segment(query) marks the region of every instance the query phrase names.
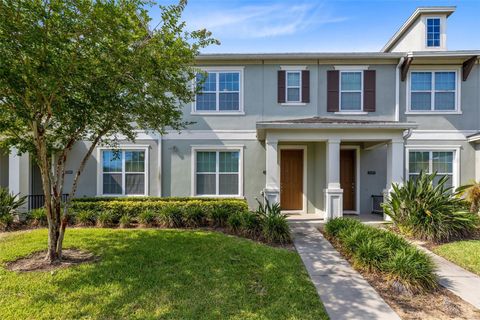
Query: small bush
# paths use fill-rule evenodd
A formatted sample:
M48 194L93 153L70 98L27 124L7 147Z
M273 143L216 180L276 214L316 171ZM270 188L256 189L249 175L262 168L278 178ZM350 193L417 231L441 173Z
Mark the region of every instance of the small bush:
M4 229L4 230L8 229L14 220L14 216L17 212L18 208L25 204L27 196L23 196L11 194L7 188L0 188L0 229Z
M80 211L75 214L75 218L76 224L83 226L91 226L95 225L97 216L95 212L86 210L82 210L84 211Z
M200 205L189 205L184 208L183 219L183 224L187 227L192 228L196 228L205 225L206 217L206 213L205 215L204 211Z
M325 233L327 236L337 240L344 252L351 258L354 265L371 272L379 271L386 275L387 279L394 283L400 284L407 290L412 292L433 290L437 285L437 280L434 271L434 265L430 257L418 250L404 239L391 232L365 225L352 219L345 218L331 219L325 226Z
M138 221L141 225L150 227L154 225L157 217L155 212L151 210L147 209L147 210L141 212L138 216Z
M438 286L435 274L435 266L431 259L424 253L413 247L409 247L407 248L403 248L395 252L389 259L384 261L383 268L387 273L390 280L401 283L405 288L411 292L420 292L432 290Z
M110 211L104 211L98 215L96 220L97 226L102 227L111 227L114 221L114 212Z
M263 219L262 228L262 234L266 241L272 243L276 243L285 244L290 242L291 240L290 230L288 224L284 215L278 214L279 215L273 214L269 214Z
M242 232L244 223L243 220L243 213L241 212L235 212L228 217L227 224L228 229L232 232L238 234Z
M7 215L1 215L0 218L0 231L4 231L8 229L14 221L14 219L13 215L9 215L11 214Z
M230 212L227 208L223 207L214 207L210 212L208 219L209 219L209 224L214 227L225 227L227 223L228 218L230 214Z
M120 228L129 228L131 226L132 218L130 216L126 215L122 215L119 220L119 224Z
M397 185L393 185L393 190L387 200L382 206L386 214L390 216L401 232L414 237L435 242L448 241L453 238L458 238L469 236L476 228L479 224L479 219L478 215L468 212L466 203L463 199L459 197L459 192L445 186L448 180L447 176L441 177L436 184L436 173L428 174L421 172L417 179L411 179L401 186Z
M31 225L36 226L42 227L47 226L48 222L45 208L38 208L30 211L27 216L29 221Z
M256 239L260 237L262 230L263 226L263 222L262 217L257 214L256 212L246 211L240 214L240 215L242 219L241 232L245 235L252 238Z
M177 206L167 206L160 212L159 219L161 224L166 227L173 228L179 228L183 226L183 213L182 208L181 208Z

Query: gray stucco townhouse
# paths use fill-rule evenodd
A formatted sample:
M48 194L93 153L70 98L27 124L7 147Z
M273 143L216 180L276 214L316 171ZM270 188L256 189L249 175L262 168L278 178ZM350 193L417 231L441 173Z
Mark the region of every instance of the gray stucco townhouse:
M456 7L424 7L416 10L379 52L236 54L202 54L196 59L197 67L209 73L203 85L203 93L197 96L195 103L183 107L184 119L196 123L180 134L173 132L163 135L139 132L136 144L126 141L121 142L121 158L115 159L111 150L99 147L90 160L81 179L77 196L133 196L140 195L163 196L230 197L246 198L251 208L256 206L255 199L264 196L272 201L278 201L286 212L317 213L326 218L340 216L345 213L366 214L372 212L372 196L380 196L390 189L391 185L413 177L423 170L449 176L449 183L456 187L473 179L480 180L480 51L448 51L447 46L447 22ZM9 187L11 191L31 195L42 194L38 170L28 155L17 156L15 149L0 156L0 185ZM84 151L90 142L76 144L73 153ZM66 170L77 168L77 158L73 154ZM72 178L73 174L67 174L67 194Z

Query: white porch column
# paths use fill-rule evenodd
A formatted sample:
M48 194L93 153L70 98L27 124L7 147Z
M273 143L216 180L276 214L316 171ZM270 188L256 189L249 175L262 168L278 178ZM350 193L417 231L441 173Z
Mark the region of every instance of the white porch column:
M325 195L325 203L326 213L325 220L343 216L343 191L340 186L340 140L335 140L331 139L327 141L326 154L326 177L327 187L324 191Z
M10 193L23 195L28 195L30 186L30 163L28 154L22 154L20 157L17 153L17 149L13 148L9 152L9 167L8 188ZM27 211L27 203L19 209L21 210Z
M266 178L265 197L271 204L280 202L280 181L279 176L278 153L278 140L268 139L266 141Z
M386 187L384 191L384 200L387 200L390 194L393 189L391 184L402 184L404 176L404 143L403 139L401 140L393 140L387 144L387 176ZM390 221L390 217L384 215L384 219Z

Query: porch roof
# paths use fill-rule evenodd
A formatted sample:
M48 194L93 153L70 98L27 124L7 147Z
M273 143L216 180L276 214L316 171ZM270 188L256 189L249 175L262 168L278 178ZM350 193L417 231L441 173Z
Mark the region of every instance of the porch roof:
M268 121L260 121L256 123L257 135L261 140L265 135L265 131L271 129L283 129L287 130L294 129L359 129L389 129L404 130L417 128L418 124L414 122L403 122L383 120L352 119L344 118L310 117L312 118L288 119Z

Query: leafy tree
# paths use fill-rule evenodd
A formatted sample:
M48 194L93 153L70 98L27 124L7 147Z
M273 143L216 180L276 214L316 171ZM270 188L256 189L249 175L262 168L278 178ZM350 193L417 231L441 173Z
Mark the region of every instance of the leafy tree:
M161 21L155 29L148 27L151 21L146 8L155 3L138 0L0 0L0 135L4 147L17 149L20 153L29 152L40 167L49 230L47 259L52 263L61 259L69 202L61 210L61 197L64 187L65 165L76 142L89 141L89 146L76 170L70 195L74 198L80 174L97 144L115 145L119 134L133 141L137 129L152 130L164 133L166 126L179 131L187 125L182 120L181 104L192 102L196 89L192 91L191 82L195 78L194 60L200 49L216 42L206 30L188 32L180 17L187 3L183 0L177 5L161 6Z

